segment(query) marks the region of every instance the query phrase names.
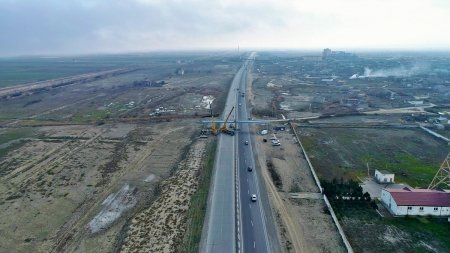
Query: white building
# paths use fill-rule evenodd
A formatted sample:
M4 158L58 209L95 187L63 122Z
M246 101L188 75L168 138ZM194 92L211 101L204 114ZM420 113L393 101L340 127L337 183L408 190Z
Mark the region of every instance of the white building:
M424 216L428 215L437 216L450 216L450 191L441 191L425 189L414 189L405 187L401 189L388 188L382 189L381 198L382 203L384 204L393 215L400 216L409 215Z
M395 174L384 170L378 171L380 170L375 170L375 179L380 183L394 183L394 178Z

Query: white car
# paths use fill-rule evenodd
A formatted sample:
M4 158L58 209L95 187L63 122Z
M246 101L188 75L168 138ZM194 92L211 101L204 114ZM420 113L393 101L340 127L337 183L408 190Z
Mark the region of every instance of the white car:
M256 194L252 194L251 196L251 200L252 202L256 202L257 201L257 197Z

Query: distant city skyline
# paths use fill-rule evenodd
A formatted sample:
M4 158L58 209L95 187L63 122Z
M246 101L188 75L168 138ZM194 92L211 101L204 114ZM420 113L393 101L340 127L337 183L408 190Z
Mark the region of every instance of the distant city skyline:
M450 1L444 0L347 0L343 1L327 0L184 0L39 0L2 0L0 7L0 56L33 55L55 55L197 50L236 49L239 45L242 50L251 49L343 49L438 50L450 51Z

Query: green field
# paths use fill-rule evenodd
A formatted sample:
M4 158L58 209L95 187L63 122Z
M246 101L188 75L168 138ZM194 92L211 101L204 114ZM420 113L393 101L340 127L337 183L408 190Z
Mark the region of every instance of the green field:
M394 172L396 182L403 182L415 187L424 187L428 186L443 160L449 151L447 144L432 137L419 129L407 129L331 128L300 128L302 142L320 178L328 180L343 178L347 179L351 178L356 180L367 176L367 163L370 167L372 176L375 169L388 170Z
M17 128L15 129L8 129L1 132L0 133L0 159L4 157L9 151L14 150L14 149L19 147L24 143L23 139L26 138L34 136L35 134L33 130L29 128Z
M164 67L166 65L173 65L176 61L191 60L196 57L201 57L202 53L195 53L169 54L160 54L156 53L148 54L128 54L106 55L67 56L57 57L16 57L0 58L0 88L10 86L32 82L64 77L118 68Z
M449 224L445 218L431 218L427 217L415 218L410 217L402 218L382 217L373 209L365 205L342 202L332 202L333 207L355 252L450 252Z

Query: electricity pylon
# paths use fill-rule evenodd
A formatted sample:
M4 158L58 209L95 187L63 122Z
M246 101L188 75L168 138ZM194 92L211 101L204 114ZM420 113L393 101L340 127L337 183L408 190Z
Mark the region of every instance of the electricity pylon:
M444 188L450 189L450 152L445 159L440 167L440 168L434 177L432 181L428 187L428 189L434 189L438 188L441 184Z

